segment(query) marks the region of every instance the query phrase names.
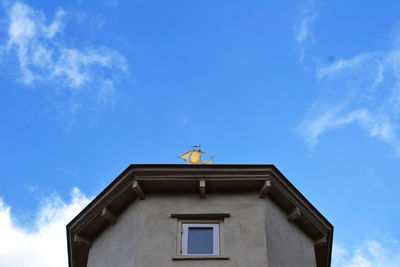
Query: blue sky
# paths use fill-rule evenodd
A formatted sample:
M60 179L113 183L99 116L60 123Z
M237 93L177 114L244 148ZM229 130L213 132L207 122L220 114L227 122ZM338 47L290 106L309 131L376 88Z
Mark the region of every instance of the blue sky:
M131 163L174 164L183 162L176 158L194 145L201 144L207 159L214 154L216 164L275 164L287 177L335 227L333 266L400 266L400 242L398 193L400 162L400 1L280 1L274 4L263 1L80 1L3 1L0 10L0 120L2 127L0 134L0 233L16 243L0 245L0 266L25 266L28 258L31 266L66 266L65 224L96 195Z

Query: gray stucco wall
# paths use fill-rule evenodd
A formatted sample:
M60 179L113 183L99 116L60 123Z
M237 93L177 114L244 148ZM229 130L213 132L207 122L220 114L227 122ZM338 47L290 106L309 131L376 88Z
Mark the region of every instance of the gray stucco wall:
M287 221L286 216L267 198L262 200L255 194L237 194L233 195L223 194L207 194L206 199L199 199L199 195L146 195L146 200L141 201L137 200L128 207L115 224L107 228L94 242L89 252L87 267L148 267L191 266L195 267L222 266L258 267L263 266L315 266L314 251L311 240L294 225ZM224 231L224 255L229 256L229 260L195 260L175 261L171 258L176 255L177 239L177 219L170 217L172 213L230 213L231 217L225 218ZM277 255L267 255L267 243L270 248L270 252ZM300 261L291 259L291 257L300 257ZM268 265L268 258L272 262ZM271 238L267 242L267 237ZM309 257L313 259L304 259Z
M270 266L289 267L297 266L312 267L316 267L316 261L315 257L314 244L311 238L306 235L298 226L288 220L286 214L273 203L267 200L266 205L267 211L266 224L268 255Z
M95 241L92 245L89 251L87 267L96 267L127 266L137 266L133 264L135 260L135 254L138 242L137 229L139 229L141 221L141 210L137 204L139 202L135 202L119 216L118 220L115 224L108 227Z

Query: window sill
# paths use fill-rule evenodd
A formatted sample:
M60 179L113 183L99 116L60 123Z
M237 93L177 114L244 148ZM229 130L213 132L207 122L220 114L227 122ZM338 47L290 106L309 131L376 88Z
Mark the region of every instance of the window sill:
M228 256L218 255L177 255L179 256L175 256L171 259L176 260L228 260L229 258Z

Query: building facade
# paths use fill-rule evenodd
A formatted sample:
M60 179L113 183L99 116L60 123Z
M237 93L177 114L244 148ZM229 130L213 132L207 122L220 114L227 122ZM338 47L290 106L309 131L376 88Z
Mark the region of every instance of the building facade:
M186 266L247 266L292 267L301 266L330 267L332 245L333 227L273 165L131 165L101 193L73 220L67 226L69 267L129 267L155 266L159 267Z

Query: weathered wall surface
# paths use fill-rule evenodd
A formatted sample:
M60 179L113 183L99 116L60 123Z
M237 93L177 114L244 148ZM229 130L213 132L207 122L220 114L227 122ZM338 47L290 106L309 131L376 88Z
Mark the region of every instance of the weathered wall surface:
M272 202L269 199L266 203L267 212L266 223L267 241L269 266L290 267L296 266L303 267L316 267L316 262L314 248L314 244L311 238L306 235L297 225L287 219L287 215Z
M208 194L205 199L199 199L199 195L153 195L147 194L145 200L138 200L131 204L114 225L109 226L94 242L90 250L87 267L187 267L229 267L233 266L242 267L256 267L267 266L271 267L316 266L312 241L295 225L287 221L286 215L277 208L268 198L260 199L257 194L220 194L216 195ZM224 228L224 255L229 256L229 260L193 260L175 261L171 259L177 254L177 219L171 217L171 213L230 213L231 217L225 218Z

